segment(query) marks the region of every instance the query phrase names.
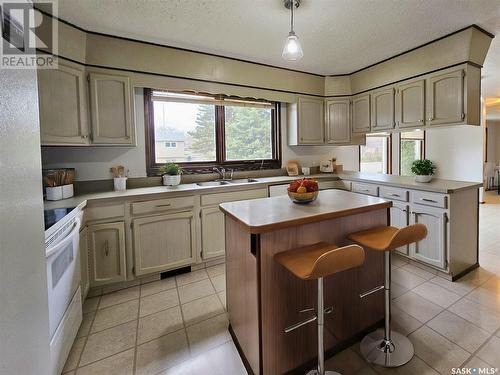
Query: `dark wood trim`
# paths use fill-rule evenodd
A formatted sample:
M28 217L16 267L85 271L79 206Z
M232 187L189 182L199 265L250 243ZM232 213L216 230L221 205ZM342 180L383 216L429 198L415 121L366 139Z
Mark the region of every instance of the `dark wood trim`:
M495 38L495 35L487 31L475 24L471 25L463 28L430 41L410 49L402 52L390 57L373 64L367 66L354 71L348 74L331 75L327 75L327 77L336 77L340 76L351 75L362 71L390 60L411 52L418 49L436 42L471 28L473 28L485 34L491 38ZM479 66L479 64L471 63Z
M240 345L237 337L234 332L232 327L229 323L228 329L239 355L248 374L251 375L255 375Z
M107 37L127 41L139 43L154 46L172 49L181 51L194 53L241 62L273 68L288 71L321 77L325 77L325 75L321 74L293 69L280 66L232 57L213 53L206 52L159 43L146 41L144 40L110 34L103 33L85 29L77 25L51 14L36 7L33 8L45 15L61 22L82 32L98 36Z
M480 266L479 263L477 263L469 267L457 274L452 276L452 280L453 282L456 281L470 272ZM478 204L478 208L479 210L479 206Z

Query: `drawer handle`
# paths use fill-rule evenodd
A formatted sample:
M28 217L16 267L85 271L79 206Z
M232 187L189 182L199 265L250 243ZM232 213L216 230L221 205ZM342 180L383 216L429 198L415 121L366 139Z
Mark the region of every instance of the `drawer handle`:
M438 202L434 200L425 198L421 198L419 199L426 202L435 203L437 204Z
M105 240L104 246L104 250L105 256L108 256L109 254L109 244L108 240Z
M169 204L156 205L155 207L159 208L163 207L167 207L171 206L170 202Z
M398 194L390 194L390 196L396 197L400 197L400 195Z

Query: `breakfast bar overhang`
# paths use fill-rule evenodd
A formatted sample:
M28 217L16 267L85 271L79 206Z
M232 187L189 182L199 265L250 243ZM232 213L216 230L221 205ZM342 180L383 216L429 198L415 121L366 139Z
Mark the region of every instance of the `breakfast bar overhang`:
M323 241L340 246L347 244L346 236L350 233L381 226L389 225L389 210L392 203L383 199L340 190L327 190L320 193L317 200L307 205L294 204L287 196L283 196L225 203L219 205L225 216L227 305L231 333L248 369L257 374L276 375L313 365L317 354L317 337L315 324L308 324L288 333L283 332L286 327L306 319L312 315L311 311L299 312L315 307L317 295L316 282L297 279L273 260L276 253ZM333 306L333 312L325 316L325 350L334 353L351 344L363 334L382 322L384 315L384 293L374 293L360 299L361 294L384 283L384 265L382 253L366 249L366 258L362 266L325 278L324 283L325 308Z

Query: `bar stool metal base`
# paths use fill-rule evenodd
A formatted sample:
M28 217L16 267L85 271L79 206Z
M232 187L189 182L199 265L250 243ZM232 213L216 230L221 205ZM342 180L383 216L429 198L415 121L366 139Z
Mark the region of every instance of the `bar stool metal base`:
M384 329L378 329L363 338L360 344L360 349L362 354L367 361L385 367L396 367L404 365L412 359L414 355L414 349L412 344L407 337L395 331L391 331L391 337L390 341L385 340Z
M326 370L325 372L324 370L324 375L341 375L340 373L332 371ZM311 370L305 375L322 375L317 371L319 370Z

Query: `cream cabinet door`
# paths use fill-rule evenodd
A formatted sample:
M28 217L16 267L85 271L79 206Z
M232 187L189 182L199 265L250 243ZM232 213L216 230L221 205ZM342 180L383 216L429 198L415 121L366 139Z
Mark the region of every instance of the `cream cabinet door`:
M320 144L324 143L324 102L322 99L304 98L298 98L298 132L299 144Z
M409 225L409 204L396 201L392 201L393 205L390 209L390 225L397 228L401 228L405 227ZM408 245L394 249L397 251L405 255L408 255Z
M396 108L397 126L401 128L420 127L424 125L425 111L425 80L419 80L397 86L396 92L397 104Z
M370 131L370 94L363 94L353 97L352 102L352 133L366 133Z
M410 244L410 256L415 259L442 269L446 269L447 234L447 215L445 210L421 205L411 205L411 215L410 224L414 224L419 223L423 224L427 227L428 233L426 238L416 243Z
M132 99L133 97L129 78L125 76L89 73L90 87L91 112L92 126L92 143L97 144L134 144L135 131L133 123L132 106Z
M126 262L124 222L112 222L114 223L96 224L88 226L89 246L90 274L90 283L92 287L126 280Z
M155 272L159 272L184 266L194 263L196 251L195 234L195 222L193 212L189 211L141 218L133 220L133 237L135 260L135 274L139 276Z
M82 301L86 298L90 287L89 269L88 254L88 229L85 227L80 231L79 244L80 263L81 271L81 284L80 282L81 287Z
M204 261L215 257L221 256L225 254L225 222L224 215L220 210L218 206L212 206L212 207L201 208L201 229L202 257Z
M57 69L42 69L37 71L38 77L39 103L41 136L41 145L87 145L89 141L88 116L88 109L86 96L85 71L60 64Z
M394 101L395 101L393 88L376 91L371 94L371 131L393 129L395 126Z
M331 144L340 143L349 143L351 139L350 114L350 103L349 99L340 99L338 100L328 100L326 103L326 142Z
M464 107L464 71L462 69L447 73L437 73L430 76L427 80L427 125L436 125L454 123L461 123L465 120Z

